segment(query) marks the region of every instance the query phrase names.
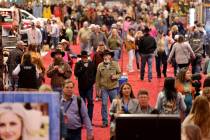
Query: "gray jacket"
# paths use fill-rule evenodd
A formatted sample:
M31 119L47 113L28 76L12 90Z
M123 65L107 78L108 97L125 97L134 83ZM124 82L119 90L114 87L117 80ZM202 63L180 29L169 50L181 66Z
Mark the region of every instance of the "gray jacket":
M101 32L97 33L99 34L97 36L95 32L91 34L90 39L90 46L94 48L94 50L96 50L98 46L99 41L100 42L104 42L105 45L107 45L107 39L105 35Z
M203 50L203 46L204 42L203 38L203 34L199 32L195 32L191 34L190 37L189 42L192 49L195 54L195 56L202 56Z
M24 52L20 48L16 48L12 50L11 50L9 54L9 56L7 62L8 69L9 73L9 75L12 75L13 70L15 69L17 65L21 63L21 59Z
M191 59L191 56L194 60L195 56L195 55L191 47L190 48L190 44L188 42L184 42L182 43L175 43L170 54L169 55L168 62L171 62L172 57L175 55L175 59L177 64L188 64L190 59Z
M122 111L123 113L123 106L124 104L122 99L114 99L112 102L110 109L110 115L112 116L119 111ZM132 114L137 113L138 109L138 107L139 103L137 99L135 99L131 98L128 103L128 112Z

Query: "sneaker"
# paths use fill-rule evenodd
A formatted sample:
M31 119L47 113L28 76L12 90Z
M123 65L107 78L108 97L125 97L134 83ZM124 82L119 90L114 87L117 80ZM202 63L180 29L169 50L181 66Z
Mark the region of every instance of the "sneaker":
M148 81L148 82L152 82L150 78Z

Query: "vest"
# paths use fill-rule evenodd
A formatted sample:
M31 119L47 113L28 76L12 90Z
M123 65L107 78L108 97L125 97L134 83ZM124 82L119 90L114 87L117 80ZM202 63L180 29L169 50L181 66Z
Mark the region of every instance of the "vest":
M25 65L21 64L20 67L20 71L18 75L19 76L18 83L18 88L29 88L36 89L38 88L37 85L36 68L35 65L31 64L29 65Z

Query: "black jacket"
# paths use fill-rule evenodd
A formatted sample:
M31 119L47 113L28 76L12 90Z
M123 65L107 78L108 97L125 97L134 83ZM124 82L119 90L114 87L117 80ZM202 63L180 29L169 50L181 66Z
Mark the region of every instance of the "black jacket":
M136 41L136 45L137 45L139 49L139 53L142 54L149 54L154 53L154 50L155 52L157 46L156 45L156 41L153 37L148 34L145 34L141 39L137 40Z
M76 63L74 71L75 76L78 78L78 86L80 90L86 90L93 86L94 82L95 84L96 69L94 63L92 61L88 61L88 67L85 67L83 62L80 59L80 61Z
M17 48L13 49L11 52L10 50L9 56L7 62L8 70L10 75L12 75L13 70L15 69L17 65L21 63L21 59L24 52L20 48Z
M36 89L38 88L37 84L36 69L35 65L33 64L26 65L22 64L20 66L20 71L18 75L19 79L18 77L18 87L21 88L29 88Z

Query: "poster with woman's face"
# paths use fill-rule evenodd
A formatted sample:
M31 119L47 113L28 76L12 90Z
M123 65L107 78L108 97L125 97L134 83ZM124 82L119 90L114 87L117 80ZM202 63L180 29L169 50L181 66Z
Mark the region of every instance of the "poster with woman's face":
M60 109L59 94L52 92L43 92L45 93L39 92L0 92L0 140L60 140L60 119L59 117L60 113Z
M49 127L48 104L44 103L1 103L0 106L0 140L28 140L32 139L43 140L49 140Z

